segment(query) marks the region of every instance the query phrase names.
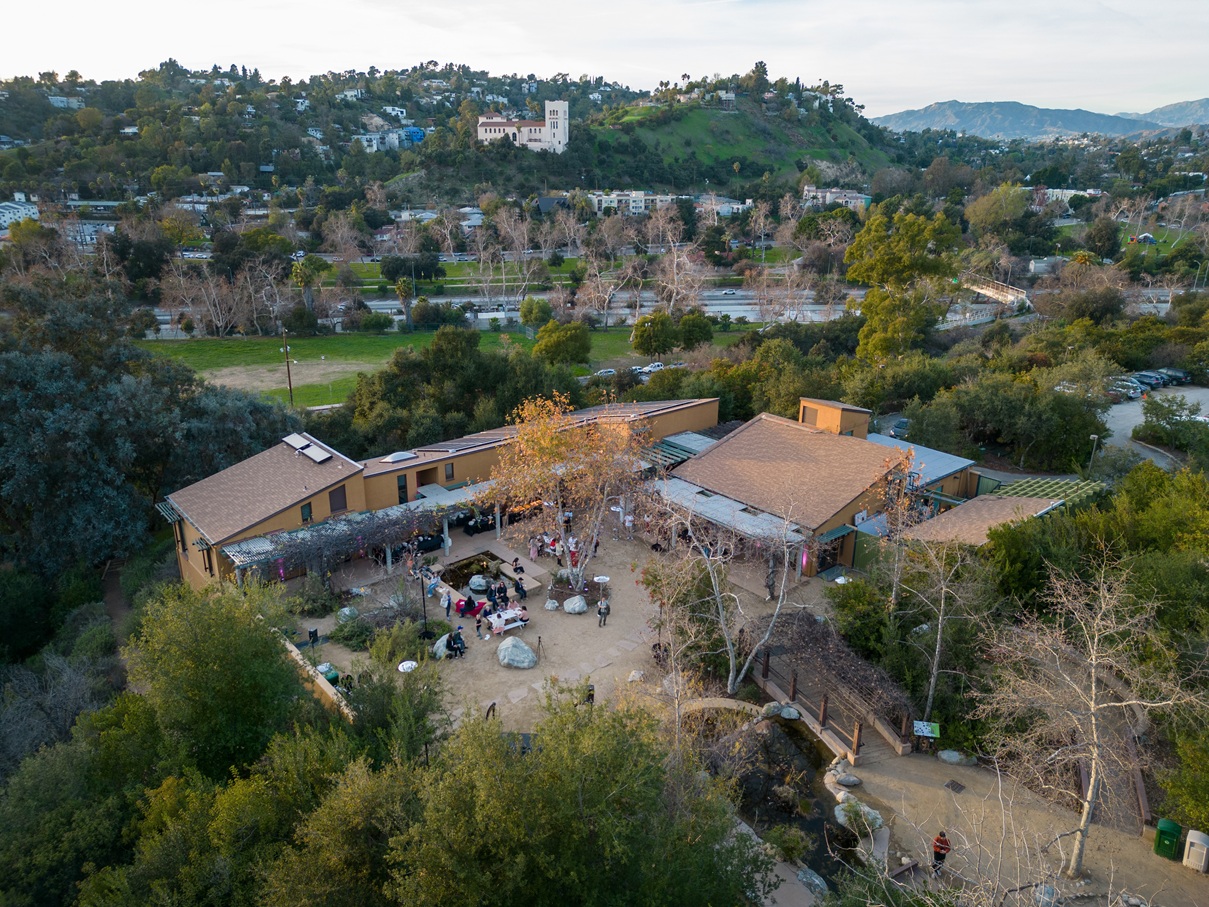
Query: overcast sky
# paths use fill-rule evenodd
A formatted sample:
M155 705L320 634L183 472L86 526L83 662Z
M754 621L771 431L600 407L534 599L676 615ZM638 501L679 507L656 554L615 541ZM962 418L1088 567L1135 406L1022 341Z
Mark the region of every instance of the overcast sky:
M1046 107L1080 107L1104 113L1143 112L1165 104L1209 96L1209 68L1205 54L1209 23L1208 0L1167 0L1163 3L1080 0L723 0L511 0L334 0L219 0L165 5L157 0L61 0L48 6L13 1L2 15L8 39L0 56L0 76L75 69L95 80L130 77L171 57L190 69L234 64L258 67L265 78L297 77L329 71L406 68L427 59L465 64L494 73L599 75L647 90L683 74L743 73L764 59L771 76L840 83L870 117L950 99L969 101L1014 100Z

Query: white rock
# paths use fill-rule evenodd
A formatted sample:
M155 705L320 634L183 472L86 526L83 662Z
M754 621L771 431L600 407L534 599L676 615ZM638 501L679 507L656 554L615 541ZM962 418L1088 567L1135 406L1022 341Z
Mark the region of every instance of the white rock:
M500 664L504 666L522 669L534 668L537 664L537 657L533 650L518 637L513 637L506 640L500 645L497 653Z
M780 717L785 720L799 720L801 715L798 709L792 706L785 706L780 709Z
M632 683L641 682L644 678L644 672L640 670L634 670L629 674L627 682Z
M547 611L555 611L559 610L560 606L559 602L554 599L549 599L545 602L544 609Z
M586 600L583 595L577 595L569 598L563 603L563 610L569 614L582 614L587 612L588 608Z
M854 787L858 786L862 783L860 778L850 773L848 773L837 777L837 783L846 787Z

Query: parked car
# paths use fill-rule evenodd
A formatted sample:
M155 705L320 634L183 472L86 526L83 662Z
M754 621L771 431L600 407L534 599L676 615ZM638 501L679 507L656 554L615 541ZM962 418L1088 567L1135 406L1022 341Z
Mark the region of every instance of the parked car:
M1174 379L1163 373L1157 369L1144 369L1144 373L1158 379L1162 382L1162 386L1168 386L1175 383Z
M1110 379L1106 384L1108 391L1118 393L1124 398L1132 400L1139 398L1142 392L1142 387L1132 380Z
M890 437L901 440L907 439L909 433L910 423L909 419L904 418L896 421L887 433Z
M646 371L645 367L636 365L629 368L632 374L638 375L642 374Z
M1168 367L1157 369L1157 372L1165 376L1169 379L1169 383L1185 385L1191 383L1192 375L1183 369Z
M664 363L658 361L652 363L645 367L644 372L648 374L652 374L661 371L665 368Z
M602 378L612 377L616 375L616 370L612 368L607 368L596 371L595 376Z
M1166 382L1163 377L1153 373L1143 371L1134 373L1132 377L1148 389L1156 389L1166 386Z

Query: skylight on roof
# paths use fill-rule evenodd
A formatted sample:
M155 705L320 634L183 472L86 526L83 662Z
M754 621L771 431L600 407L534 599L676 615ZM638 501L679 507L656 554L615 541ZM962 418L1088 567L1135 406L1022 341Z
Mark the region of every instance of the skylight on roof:
M296 450L301 450L311 444L308 439L297 433L292 433L281 440Z

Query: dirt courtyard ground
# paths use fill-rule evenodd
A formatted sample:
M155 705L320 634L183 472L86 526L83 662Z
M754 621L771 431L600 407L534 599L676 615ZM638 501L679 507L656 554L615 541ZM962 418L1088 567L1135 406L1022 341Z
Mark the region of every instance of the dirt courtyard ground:
M1151 907L1209 907L1209 877L1152 854L1152 841L1094 825L1086 852L1087 879L1082 884L1060 878L1064 857L1070 854L1070 838L1041 850L1076 825L1077 817L983 768L947 765L928 755L884 758L854 770L864 783L856 790L858 798L881 811L892 831L891 865L908 855L926 866L931 838L943 828L956 845L948 861L949 881L974 886L998 880L1002 889L1043 879L1080 903L1107 904L1121 891L1144 898ZM507 561L518 555L526 568L530 625L517 634L540 654L537 668L525 671L501 667L496 656L500 638L476 639L473 620L461 620L468 648L466 658L440 661L438 668L447 686L446 704L453 719L484 714L493 703L506 730L529 732L540 718L547 682L594 683L597 703L606 703L621 694L655 689L664 675L651 655L656 633L649 624L657 614L640 583L640 571L652 554L646 542L605 539L588 572L611 577L612 611L604 628L599 627L594 609L581 616L543 610L550 558L529 562L523 551L486 535L469 538L456 532L447 564L487 550ZM760 570L735 575L744 609L754 617L768 612L760 590ZM826 612L822 580L811 580L794 589L788 607ZM782 866L785 884L770 903L785 905L810 904L810 896ZM345 673L364 657L327 642L317 654ZM384 578L379 570L375 597L389 596L399 577ZM910 883L926 888L939 886L918 870ZM429 615L440 616L439 599L429 599ZM628 683L632 671L645 672L641 685ZM373 576L348 577L348 586L372 580ZM334 620L309 623L326 632ZM963 787L958 793L944 785L952 780ZM1021 903L1033 903L1027 893Z

